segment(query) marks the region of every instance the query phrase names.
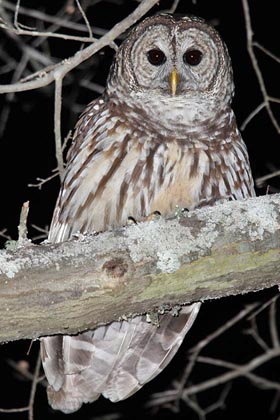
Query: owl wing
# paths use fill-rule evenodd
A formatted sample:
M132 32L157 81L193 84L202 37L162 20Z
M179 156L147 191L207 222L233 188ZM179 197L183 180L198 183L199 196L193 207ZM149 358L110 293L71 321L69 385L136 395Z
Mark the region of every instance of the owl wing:
M42 339L42 361L49 384L48 391L49 401L53 408L68 413L78 410L82 404L96 400L102 394L113 402L122 400L130 396L161 372L174 356L197 315L200 305L198 303L183 307L178 317L174 317L169 312L162 315L159 320L159 327L146 322L146 316L138 316L127 321L115 322L75 336L65 336L49 337Z

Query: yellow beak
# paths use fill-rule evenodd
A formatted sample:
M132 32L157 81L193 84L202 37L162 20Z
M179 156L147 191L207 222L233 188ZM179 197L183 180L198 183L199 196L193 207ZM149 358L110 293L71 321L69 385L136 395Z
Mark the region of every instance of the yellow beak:
M174 68L171 73L170 76L170 84L171 88L172 96L175 96L176 94L178 84L179 80L179 76L177 70Z

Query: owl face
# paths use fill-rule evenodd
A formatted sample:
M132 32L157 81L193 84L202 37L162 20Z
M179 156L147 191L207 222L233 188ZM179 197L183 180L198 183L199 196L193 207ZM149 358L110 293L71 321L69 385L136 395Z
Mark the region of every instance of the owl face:
M159 15L154 17L146 19L132 31L119 50L112 75L117 77L117 84L122 85L126 84L130 93L137 93L141 96L167 98L190 98L198 100L207 97L207 102L211 96L214 100L230 102L233 86L230 62L226 47L215 29L208 25L201 19L193 17L175 18L170 15Z
M180 30L177 24L172 27L158 24L151 27L140 36L133 46L131 52L131 66L137 83L140 89L155 89L160 94L168 96L180 95L189 92L203 92L210 88L217 73L220 59L217 46L210 37L205 37L205 32L198 28L192 27Z

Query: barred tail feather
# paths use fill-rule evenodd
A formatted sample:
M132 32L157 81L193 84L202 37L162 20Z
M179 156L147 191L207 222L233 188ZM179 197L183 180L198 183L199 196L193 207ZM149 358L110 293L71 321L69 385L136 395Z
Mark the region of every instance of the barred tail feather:
M42 339L42 359L49 383L48 396L50 404L54 409L58 409L66 413L70 413L79 409L83 403L91 402L97 399L101 394L113 402L122 400L130 396L161 372L174 356L195 319L199 310L200 302L182 308L178 318L167 312L159 318L160 326L148 323L145 316L138 316L127 321L114 322L107 326L102 326L93 331L89 331L76 336L50 337Z

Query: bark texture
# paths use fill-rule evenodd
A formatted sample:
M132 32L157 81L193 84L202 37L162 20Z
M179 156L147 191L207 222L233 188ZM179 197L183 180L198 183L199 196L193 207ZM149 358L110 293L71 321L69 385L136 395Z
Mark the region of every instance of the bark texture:
M280 194L234 202L228 202L190 212L185 214L178 209L174 218L169 220L160 219L96 235L77 236L66 243L34 245L27 243L13 251L0 251L0 342L60 333L76 333L125 316L170 308L180 304L260 290L280 283Z

